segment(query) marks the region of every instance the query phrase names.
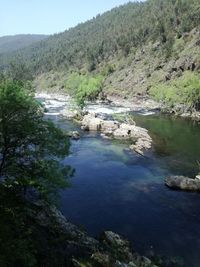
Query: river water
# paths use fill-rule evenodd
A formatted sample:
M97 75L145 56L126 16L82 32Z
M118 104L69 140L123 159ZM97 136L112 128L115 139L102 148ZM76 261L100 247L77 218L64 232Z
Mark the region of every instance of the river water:
M143 111L136 112L114 107L94 105L90 106L90 110L99 110L108 113L129 111L139 126L147 128L153 139L153 149L147 153L146 158L127 150L127 144L122 142L103 139L98 133L83 133L77 125L70 122L59 116L59 112L69 104L69 100L57 99L43 99L48 107L47 116L53 120L66 130L78 129L81 133L80 140L71 142L71 154L64 160L64 164L71 165L75 170L74 177L70 179L71 187L61 192L61 210L68 219L86 229L89 234L97 236L104 230L111 230L120 234L131 241L134 248L140 253L148 256L153 254L170 259L175 263L169 266L200 267L200 194L169 190L164 184L164 178L170 174L180 174L194 176L198 171L197 162L200 158L200 125L189 120L174 118L157 114L148 115Z

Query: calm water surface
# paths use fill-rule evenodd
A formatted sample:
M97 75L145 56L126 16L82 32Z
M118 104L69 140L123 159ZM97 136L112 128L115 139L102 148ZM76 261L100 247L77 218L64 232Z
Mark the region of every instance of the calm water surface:
M135 153L131 153L126 150L127 144L103 139L97 134L82 133L82 138L77 141L72 141L70 156L63 161L75 168L75 174L71 181L71 187L61 193L62 213L74 223L83 226L92 236L97 236L104 230L111 230L121 234L132 242L134 248L147 256L153 251L158 255L174 258L187 267L200 267L200 194L169 190L164 184L164 178L170 174L181 174L193 176L198 172L197 162L200 158L200 125L187 120L170 118L170 117L157 115L145 116L133 114L137 124L147 128L154 142L152 151L148 152L147 157L142 157ZM78 126L54 116L55 120L65 129L76 129Z

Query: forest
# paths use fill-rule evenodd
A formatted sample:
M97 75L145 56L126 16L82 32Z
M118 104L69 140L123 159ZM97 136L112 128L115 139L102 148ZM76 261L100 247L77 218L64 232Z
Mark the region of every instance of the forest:
M134 53L135 49L141 48L149 42L153 42L160 41L162 50L169 58L175 38L180 38L184 33L189 32L200 25L200 4L198 0L171 0L167 1L163 0L151 0L143 2L129 3L118 8L115 8L110 11L96 17L85 23L83 23L60 34L55 34L47 39L13 53L4 53L0 55L1 68L6 68L9 62L15 57L26 63L34 75L52 70L64 69L65 71L72 68L79 69L86 67L90 72L95 70L100 63L118 55L121 56L126 56L130 53Z

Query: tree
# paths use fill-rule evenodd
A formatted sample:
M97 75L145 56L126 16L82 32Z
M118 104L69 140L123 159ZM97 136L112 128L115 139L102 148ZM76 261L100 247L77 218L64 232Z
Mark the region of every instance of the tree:
M12 80L21 81L31 81L33 78L33 76L30 70L26 64L17 57L15 61L14 59L9 65L9 67L7 72L8 78L9 76Z
M103 80L103 76L99 75L95 75L93 76L86 74L84 75L76 73L72 73L68 78L66 84L66 86L67 92L71 93L74 97L78 105L82 108L84 107L85 103L85 101L93 101L98 95L101 92L102 88Z
M71 171L69 167L63 167L60 162L60 159L67 155L69 151L69 140L65 134L50 121L45 120L43 117L43 108L36 99L34 99L30 89L30 84L20 82L11 80L2 80L0 83L0 178L7 186L15 188L26 193L28 188L34 188L36 191L45 196L50 196L50 194L55 192L57 188L61 188L67 186L67 178Z
M7 69L8 65L15 57L17 62L21 59L28 65L28 69L35 75L52 70L57 70L66 71L66 65L71 69L81 70L87 66L89 71L94 72L99 70L99 66L102 62L106 62L114 57L116 58L131 53L132 49L138 48L151 42L154 43L160 40L164 47L163 52L169 52L165 47L166 42L171 38L181 37L184 32L189 32L196 27L199 28L200 22L200 0L149 0L147 1L136 1L116 8L91 20L81 24L62 33L54 35L40 42L38 42L30 46L14 52L0 54L0 69Z

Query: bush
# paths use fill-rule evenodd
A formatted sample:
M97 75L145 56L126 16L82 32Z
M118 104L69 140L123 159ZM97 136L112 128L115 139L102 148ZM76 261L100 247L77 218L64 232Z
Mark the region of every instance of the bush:
M82 107L84 106L85 102L85 101L89 100L91 101L95 99L101 91L103 82L103 76L99 75L93 76L86 75L82 75L77 73L73 73L68 77L67 81L66 86L67 91L74 96L77 103Z
M190 110L193 109L199 110L200 106L200 80L198 75L192 72L188 71L186 72L185 72L183 76L173 81L168 84L162 84L155 86L150 89L150 93L157 101L161 101L165 104L170 107L173 107L178 104L183 104L187 106Z

